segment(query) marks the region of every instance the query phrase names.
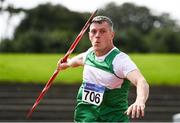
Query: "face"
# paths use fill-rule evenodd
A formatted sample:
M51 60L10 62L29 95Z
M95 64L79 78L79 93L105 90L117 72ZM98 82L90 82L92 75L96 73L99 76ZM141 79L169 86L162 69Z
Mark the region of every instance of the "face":
M111 31L111 27L109 26L107 22L101 22L103 23L98 24L100 23L92 23L90 26L89 38L91 42L93 48L95 52L106 52L106 50L108 50L112 48L113 44L114 33L115 32Z

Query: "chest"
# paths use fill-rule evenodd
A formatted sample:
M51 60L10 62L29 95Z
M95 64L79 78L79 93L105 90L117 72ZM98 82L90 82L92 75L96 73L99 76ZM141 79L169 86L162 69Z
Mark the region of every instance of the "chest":
M117 78L114 74L103 70L92 66L86 65L84 66L83 77L83 81L92 83L97 84L99 84L110 88L114 88L114 86L116 86L123 82L123 79L121 79Z

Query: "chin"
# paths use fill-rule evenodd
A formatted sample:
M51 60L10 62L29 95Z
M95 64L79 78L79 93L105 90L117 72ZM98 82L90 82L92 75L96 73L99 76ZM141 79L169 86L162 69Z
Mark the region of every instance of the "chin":
M93 47L94 51L96 51L100 48L97 47Z
M94 48L92 49L96 52L100 52L102 50L99 48Z

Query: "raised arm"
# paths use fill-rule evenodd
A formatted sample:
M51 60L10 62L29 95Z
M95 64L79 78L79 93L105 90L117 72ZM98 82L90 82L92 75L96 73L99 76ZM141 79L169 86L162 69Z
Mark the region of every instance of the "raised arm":
M64 70L70 67L74 67L83 66L83 57L84 53L82 53L78 55L73 57L73 58L67 60L67 62L63 63L62 64L60 59L57 64L58 68L58 69L63 70Z

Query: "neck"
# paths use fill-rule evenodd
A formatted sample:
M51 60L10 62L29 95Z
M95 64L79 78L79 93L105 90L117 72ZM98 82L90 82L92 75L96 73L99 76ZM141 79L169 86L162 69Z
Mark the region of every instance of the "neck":
M95 54L97 57L102 56L106 54L115 47L112 45L111 47L107 47L106 49L95 51Z

